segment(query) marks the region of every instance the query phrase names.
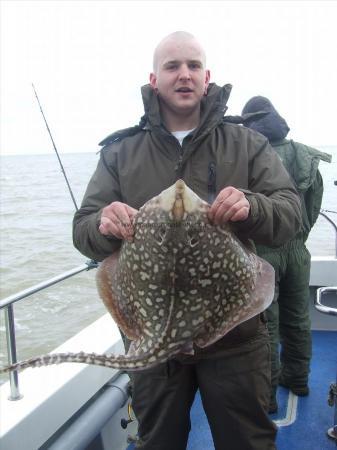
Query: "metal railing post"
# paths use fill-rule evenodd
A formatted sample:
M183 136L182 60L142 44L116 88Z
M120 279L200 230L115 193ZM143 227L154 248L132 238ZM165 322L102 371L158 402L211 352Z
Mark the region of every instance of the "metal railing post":
M9 304L4 311L5 316L6 338L7 343L8 359L9 365L13 364L17 362L16 349L15 329L14 314L13 305ZM18 400L22 398L22 396L19 391L18 372L14 371L9 373L10 389L10 393L9 400Z
M17 362L16 349L15 328L13 304L49 287L80 273L84 271L88 271L99 266L96 261L91 260L80 266L45 281L6 298L0 301L0 310L4 308L6 334L6 338L8 354L8 359L9 365L15 364ZM16 370L8 373L10 384L10 393L9 400L18 400L23 397L19 391L18 371Z
M335 252L334 257L337 258L337 226L335 222L326 214L321 210L319 214L323 217L331 224L334 229L335 233Z

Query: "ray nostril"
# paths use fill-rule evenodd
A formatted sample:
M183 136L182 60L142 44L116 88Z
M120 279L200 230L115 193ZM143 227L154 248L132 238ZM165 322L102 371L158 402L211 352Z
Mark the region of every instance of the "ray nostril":
M190 229L189 229L187 233L188 238L187 241L188 245L192 248L198 245L199 244L199 240L196 236L194 230Z
M196 237L191 237L189 240L189 244L191 248L192 246L192 248L196 246L197 244L198 246L198 241L199 243L198 239L194 238Z

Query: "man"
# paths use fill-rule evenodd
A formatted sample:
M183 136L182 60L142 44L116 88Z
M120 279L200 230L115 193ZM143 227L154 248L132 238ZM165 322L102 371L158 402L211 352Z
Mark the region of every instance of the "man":
M300 222L299 200L292 183L281 162L264 137L246 128L224 123L223 117L231 86L221 88L210 82L210 73L206 68L205 53L196 39L187 32L176 32L163 39L154 52L153 71L150 76L150 84L142 88L145 113L139 126L115 133L104 140L99 163L86 191L81 207L74 217L74 244L84 254L97 260L103 259L119 248L123 239L133 239L132 219L139 208L149 199L182 178L191 189L207 201L215 199L209 211L209 218L215 225L231 221L238 235L245 239L251 238L261 243L280 245L297 232ZM133 408L139 423L139 438L136 447L145 450L185 450L190 429L190 409L197 389L199 389L216 449L241 449L270 450L275 448L276 428L268 416L268 405L270 393L270 354L267 330L263 315L259 315L238 326L217 342L205 349L195 348L195 356L182 355L156 367L133 373Z
M270 404L270 412L277 412L276 390L278 384L291 389L296 395L305 396L309 394L308 380L312 350L311 337L311 328L309 312L309 285L311 256L305 244L310 231L317 219L321 206L323 191L323 181L318 168L320 160L331 162L331 156L306 145L286 139L289 129L286 121L282 118L268 99L259 95L249 100L243 109L243 114L263 112L267 113L260 118L248 120L245 125L261 133L268 138L271 144L278 154L300 193L302 209L302 226L296 237L278 248L274 248L258 245L257 250L258 254L272 264L275 270L276 279L275 296L273 303L267 310L268 326L271 339L272 357L272 392ZM282 345L280 357L278 347L280 341Z

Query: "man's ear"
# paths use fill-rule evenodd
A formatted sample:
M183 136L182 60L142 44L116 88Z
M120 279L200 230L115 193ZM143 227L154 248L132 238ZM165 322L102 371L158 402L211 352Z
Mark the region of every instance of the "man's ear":
M154 73L150 73L150 77L149 78L151 87L152 85L153 90L157 92L158 91L157 86L157 78L155 74Z
M210 70L205 70L205 84L204 95L207 95L207 92L210 81Z

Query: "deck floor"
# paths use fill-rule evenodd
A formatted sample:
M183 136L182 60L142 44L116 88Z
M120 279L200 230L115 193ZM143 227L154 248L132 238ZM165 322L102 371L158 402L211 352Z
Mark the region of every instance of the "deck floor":
M299 398L289 393L287 389L279 388L278 394L279 412L271 416L278 426L277 445L277 450L333 450L337 448L336 442L327 437L326 431L334 425L334 408L328 406L327 401L330 382L336 382L337 362L337 331L313 331L313 354L310 379L309 383L310 389L310 396ZM215 450L207 420L202 407L199 394L197 394L191 412L192 429L189 438L187 450ZM130 445L127 450L134 449Z

